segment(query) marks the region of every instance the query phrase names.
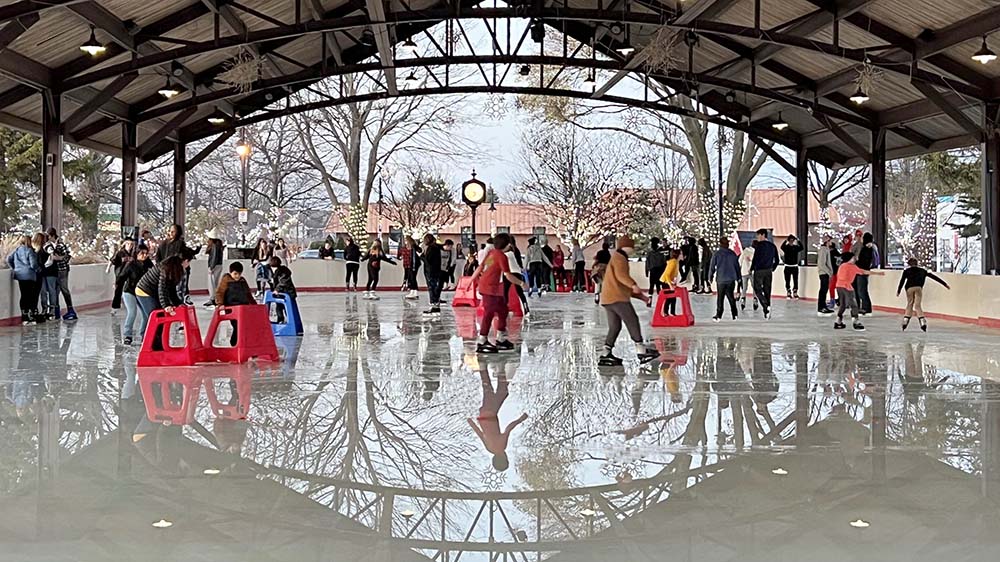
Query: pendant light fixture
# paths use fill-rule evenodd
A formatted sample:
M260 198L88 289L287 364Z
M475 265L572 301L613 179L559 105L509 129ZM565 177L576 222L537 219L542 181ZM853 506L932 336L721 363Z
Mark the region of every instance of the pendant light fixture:
M401 46L403 53L408 56L412 57L416 57L418 53L418 47L416 43L409 38L407 38Z
M208 123L217 126L222 125L226 123L227 117L217 106L207 119Z
M106 47L97 41L96 37L95 28L91 26L91 33L88 40L80 46L80 50L94 57L98 56L106 52Z
M772 128L778 131L782 131L788 128L789 124L783 120L781 111L778 114L777 120L772 124Z
M170 99L180 94L180 89L174 86L170 78L168 77L165 84L162 88L158 90L158 93L166 99Z
M861 105L868 101L869 101L870 97L858 86L855 92L850 96L849 100L857 105Z
M981 48L970 57L975 61L985 65L997 59L997 54L992 51L988 46L986 36L984 36Z

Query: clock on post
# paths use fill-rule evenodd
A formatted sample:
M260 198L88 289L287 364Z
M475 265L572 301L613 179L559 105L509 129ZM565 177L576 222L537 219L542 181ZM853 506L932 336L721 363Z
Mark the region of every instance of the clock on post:
M487 188L486 184L476 178L476 174L475 169L473 169L471 178L462 184L462 198L464 203L470 207L472 219L471 225L472 229L471 236L475 247L476 227L476 209L485 201Z

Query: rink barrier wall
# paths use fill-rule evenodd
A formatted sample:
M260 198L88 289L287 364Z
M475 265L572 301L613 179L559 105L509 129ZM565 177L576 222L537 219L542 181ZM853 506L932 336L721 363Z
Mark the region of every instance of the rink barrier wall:
M1000 328L1000 277L941 273L937 274L953 287L949 292L932 280L928 280L925 288L923 304L927 317L963 322L993 328ZM71 289L77 312L108 308L113 296L112 275L105 272L105 264L73 265L70 275ZM344 291L345 265L343 261L299 260L291 265L296 285L300 292L331 292ZM901 271L896 270L878 270L871 277L870 290L875 310L901 314L905 306L905 294L897 298L895 293ZM0 325L15 325L20 322L17 283L8 278L7 282L0 282ZM815 267L799 267L799 294L802 300L815 302L818 296L819 280ZM194 296L205 296L208 292L205 260L194 260L191 267L190 289ZM379 291L398 291L403 282L402 267L384 264L379 285ZM779 267L773 278L772 293L775 298L785 298L783 270ZM631 262L632 275L642 288L648 287L643 262ZM254 283L253 269L248 261L244 261L245 273L252 287ZM363 290L368 277L363 263L359 275L359 289ZM424 288L422 271L418 276L419 287Z

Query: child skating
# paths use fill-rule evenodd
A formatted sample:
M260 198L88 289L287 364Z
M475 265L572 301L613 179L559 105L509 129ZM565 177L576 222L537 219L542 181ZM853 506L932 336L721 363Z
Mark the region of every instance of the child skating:
M922 307L923 289L927 278L931 278L950 291L950 286L943 280L933 273L918 265L918 261L914 258L910 258L907 263L908 267L902 272L897 289L897 298L905 287L907 302L906 309L902 323L902 330L906 330L912 317L916 313L922 331L927 332L927 325Z
M846 308L850 307L854 330L864 331L865 327L859 320L859 304L853 286L853 282L858 275L869 275L870 271L859 268L856 264L857 258L852 252L845 252L841 254L843 262L838 271L838 280L837 291L839 302L836 321L834 329L842 329L847 328L842 319Z
M478 281L479 291L482 297L484 312L477 342L477 353L485 353L492 354L502 350L507 351L515 349L513 343L508 340L506 332L508 311L503 281L505 279L514 285L526 289L526 283L518 276L511 273L508 259L505 252L510 244L511 238L507 233L500 233L493 238L493 246L488 252L472 276L473 283ZM497 325L495 344L487 339L495 318Z

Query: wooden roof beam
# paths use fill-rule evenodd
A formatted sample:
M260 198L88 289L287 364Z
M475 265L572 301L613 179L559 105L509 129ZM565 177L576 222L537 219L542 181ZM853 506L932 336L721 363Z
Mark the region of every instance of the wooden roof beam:
M967 116L966 116L962 110L948 101L935 87L920 80L914 80L910 83L923 94L929 100L936 105L956 123L970 135L980 140L983 136L983 130Z
M148 152L160 142L168 137L172 133L182 126L186 120L198 110L195 106L182 111L177 114L145 140L138 148L139 157L144 159Z
M88 117L97 111L128 85L137 78L138 73L130 73L119 77L107 86L98 94L82 105L74 112L70 116L64 120L63 124L66 131L72 131L78 127Z
M344 65L342 51L336 38L336 35L332 32L327 32L323 34L326 39L326 46L329 51L329 55L333 57L337 65ZM325 10L322 4L321 0L309 0L309 7L314 21L321 21L325 15ZM322 54L323 59L327 58L327 53Z
M0 8L0 23L5 22L29 15L36 15L41 12L50 9L65 6L70 6L85 0L22 0Z
M828 117L822 114L814 115L817 120L831 132L844 144L854 152L858 157L867 162L871 162L872 157L867 148L849 133Z
M0 51L5 49L20 36L38 22L40 18L37 14L31 14L17 19L6 24L0 31Z
M942 29L926 33L927 37L917 38L914 51L914 55L917 60L924 59L965 41L983 36L995 30L1000 29L1000 5L969 16Z
M674 21L674 23L681 24L688 24L698 19L711 20L721 15L738 1L736 0L698 0L683 11Z
M398 95L398 90L394 64L394 58L392 50L392 42L389 37L388 24L376 24L372 25L379 57L383 67L383 72L386 78L386 85L388 92L392 95ZM365 0L368 14L371 21L376 22L387 22L382 0Z

